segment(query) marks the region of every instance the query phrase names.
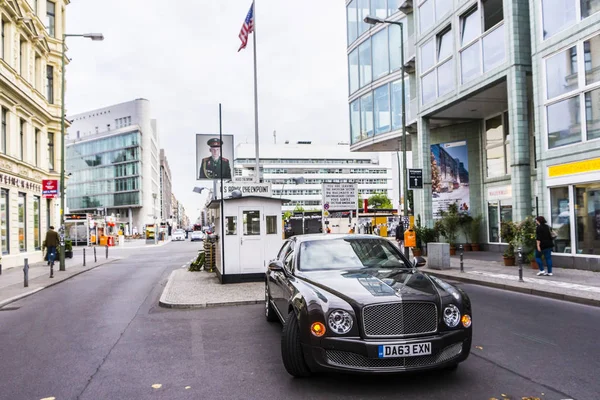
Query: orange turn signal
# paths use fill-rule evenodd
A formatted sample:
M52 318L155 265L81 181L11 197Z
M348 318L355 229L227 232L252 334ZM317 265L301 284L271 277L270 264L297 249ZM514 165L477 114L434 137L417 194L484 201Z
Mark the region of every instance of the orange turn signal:
M325 334L326 330L325 326L323 323L319 322L314 322L311 326L311 332L313 335L317 337L321 337Z
M466 314L462 316L461 321L463 325L465 328L469 328L471 326L472 320L471 322L471 317L468 315Z

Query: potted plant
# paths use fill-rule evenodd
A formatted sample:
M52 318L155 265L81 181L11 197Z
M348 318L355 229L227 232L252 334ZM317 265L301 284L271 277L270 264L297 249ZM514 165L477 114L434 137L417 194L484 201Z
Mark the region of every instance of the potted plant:
M68 239L65 239L65 258L73 258L73 253L72 240Z
M460 216L458 210L458 205L455 201L455 203L449 205L447 211L439 210L440 220L436 221L436 226L441 235L443 236L450 245L450 255L456 255L456 242L458 231L460 224Z
M502 241L509 243L503 255L504 261L505 266L515 266L515 261L514 244L516 233L517 228L515 223L511 221L503 221L501 224L501 233Z
M526 219L515 225L515 233L513 241L514 248L521 248L523 258L523 261L531 264L532 268L538 268L535 260L534 253L536 246L536 225L535 220L532 216L528 216Z
M471 245L472 251L480 251L479 239L481 232L481 224L483 220L483 215L477 215L473 217L469 227L469 238Z

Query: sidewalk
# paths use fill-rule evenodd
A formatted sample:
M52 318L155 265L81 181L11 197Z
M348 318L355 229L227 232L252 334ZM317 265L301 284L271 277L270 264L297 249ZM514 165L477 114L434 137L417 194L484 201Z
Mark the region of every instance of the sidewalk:
M86 265L84 268L81 248L74 251L73 258L65 260L65 267L66 271L59 271L59 263L55 261L54 274L54 278L49 278L50 274L50 267L44 262L29 265L29 287L24 287L24 276L23 267L17 267L4 270L0 276L0 308L8 304L33 294L48 287L52 286L82 273L103 265L105 265L119 259L118 257L111 256L107 259L104 252L98 252L97 257L97 262L94 262L93 253L87 252L86 257Z
M533 269L529 263L523 265L523 282L519 282L519 266L504 266L502 259L502 253L480 251L482 252L465 252L463 258L463 266L464 272L460 272L460 256L451 256L451 268L447 270L438 270L425 267L420 270L441 278L503 289L513 291L596 306L600 306L600 273L575 269L553 268L553 276L536 276L538 268Z
M503 265L501 253L491 252L465 252L463 262L464 272L460 272L460 256L451 256L451 268L447 270L437 270L425 267L419 270L449 281L458 281L551 298L600 307L600 273L573 269L553 268L553 276L536 277L537 269L532 269L529 264L523 265L523 274L524 282L519 282L519 266L508 267ZM228 305L256 304L264 302L264 283L260 282L222 285L214 273L186 271L193 259L182 267L172 272L160 298L159 305L168 308L201 308Z

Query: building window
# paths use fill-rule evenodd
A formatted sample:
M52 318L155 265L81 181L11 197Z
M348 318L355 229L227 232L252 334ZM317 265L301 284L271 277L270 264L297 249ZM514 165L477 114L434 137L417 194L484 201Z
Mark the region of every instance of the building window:
M374 90L374 111L375 135L391 131L390 99L389 92L389 86L386 84Z
M363 139L361 135L360 114L360 99L356 99L355 101L350 104L350 117L351 139L352 144L359 142Z
M226 228L225 234L228 235L237 235L237 217L233 216L228 216L227 218L226 216L225 230Z
M1 13L0 16L0 58L5 59L5 52L8 46L6 40L7 36L6 31L7 24L2 17Z
M371 40L367 40L359 45L359 75L360 79L359 84L361 88L368 84L372 81L372 71L371 48Z
M368 16L370 11L369 6L369 0L357 0L358 16L359 27L358 34L359 36L368 31L370 27L370 25L364 22L364 18Z
M501 115L485 120L486 139L486 158L487 178L502 176L507 174L510 163L510 137L508 127L508 113L506 112Z
M423 45L420 50L421 55L422 73L421 81L422 91L422 100L423 104L433 100L450 92L455 88L453 55L453 42L451 29L447 28L438 34L432 39Z
M600 72L594 67L600 59L600 55L595 51L600 45L600 34L579 42L573 46L560 51L546 58L543 65L545 69L546 83L545 103L548 138L548 148L555 148L565 145L593 140L600 138ZM577 73L581 67L584 74ZM584 120L584 125L580 122Z
M2 249L2 254L9 254L9 227L8 223L9 201L9 192L5 189L1 189L0 194L0 237Z
M360 99L361 119L361 138L364 139L373 136L373 97L372 93L368 93Z
M42 63L41 56L37 53L35 54L34 73L34 85L35 89L39 91L41 86L41 71Z
M543 40L547 39L555 34L564 30L573 25L578 21L586 18L600 11L600 0L546 0L542 0L543 36ZM579 1L579 11L577 8L577 1Z
M400 30L400 26L394 24L388 26L389 44L389 53L390 71L395 71L401 69L401 45ZM403 35L402 39L402 43L407 44L407 37L406 39L407 32L406 17L398 22L402 23L404 28L402 31ZM406 53L406 47L405 50L405 55Z
M358 49L355 49L350 53L348 58L349 62L349 93L351 94L355 92L355 91L359 89L359 62Z
M54 104L54 71L53 66L48 65L46 68L46 73L47 99L50 104Z
M357 2L359 0L352 0L347 7L347 30L348 46L352 43L357 39L358 35L358 25Z
M390 16L398 12L399 12L399 8L401 4L401 0L388 0L388 5L387 3L388 11L388 16Z
M389 50L388 38L388 34L387 29L385 29L372 36L372 42L373 50L372 54L373 60L372 59L373 69L373 80L377 79L388 74L390 70L388 48Z
M277 216L266 216L266 234L277 234L278 229L277 228Z
M40 223L41 217L40 196L34 196L33 201L34 225L34 246L35 250L41 250L41 236Z
M420 5L418 9L419 29L421 33L426 31L433 26L435 13L434 12L434 0L426 0Z
M56 6L54 2L48 1L47 0L46 19L46 28L48 32L51 37L55 37L55 8Z
M26 221L26 194L22 193L18 193L18 227L19 249L22 252L28 251L27 250Z
M27 47L26 49L27 44L26 40L22 37L20 37L19 42L19 73L21 76L25 76L27 69Z
M600 255L600 183L594 183L574 186L575 192L575 207L576 215L575 224L576 250L577 254L591 254Z
M261 234L260 223L260 211L243 211L243 236L258 236Z
M570 210L569 187L558 187L556 188L551 188L550 191L551 226L558 236L554 239L554 252L571 253L571 235Z
M19 150L20 160L24 161L25 151L25 142L24 135L25 125L25 121L22 119L20 119L19 134L20 134L19 139Z
M501 223L512 221L512 205L510 201L504 201L506 200L498 201L497 200L488 202L488 239L490 243L504 243L504 242L501 236Z
M55 167L55 160L54 139L54 133L49 132L48 135L48 168L50 171L54 171Z
M402 125L402 80L398 80L391 83L391 98L392 120L392 130L401 129ZM406 109L407 115L409 110L409 89L408 78L405 78L405 99Z
M0 109L1 118L0 143L0 150L3 154L7 154L7 135L8 127L7 129L8 117L8 111L6 108L2 107Z
M461 69L461 80L463 84L495 68L504 63L506 59L505 38L505 33L503 21L503 6L501 0L481 0L479 4L460 17L460 41L462 50L460 51Z
M40 133L39 129L35 129L35 136L34 140L35 140L34 155L35 167L39 166L39 133Z

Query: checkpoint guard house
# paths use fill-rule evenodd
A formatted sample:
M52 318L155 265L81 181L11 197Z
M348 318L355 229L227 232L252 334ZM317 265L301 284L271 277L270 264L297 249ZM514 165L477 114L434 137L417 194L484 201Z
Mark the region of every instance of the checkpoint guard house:
M228 182L223 184L223 202L220 197L220 191L216 192L217 198L212 199L207 206L214 218L215 232L218 237L216 252L216 271L221 283L232 283L256 281L262 281L269 261L275 258L283 243L282 204L289 200L272 197L271 183Z

